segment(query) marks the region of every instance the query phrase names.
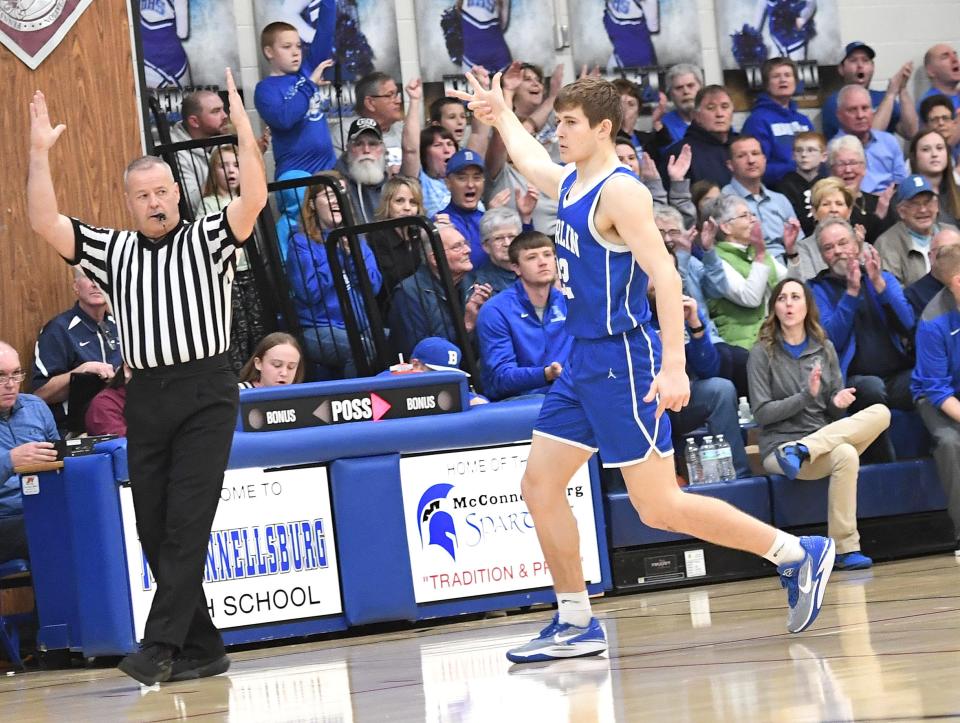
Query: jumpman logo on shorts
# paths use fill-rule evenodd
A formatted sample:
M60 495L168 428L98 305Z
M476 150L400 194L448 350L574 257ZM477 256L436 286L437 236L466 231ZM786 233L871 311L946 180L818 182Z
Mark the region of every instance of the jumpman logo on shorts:
M609 368L608 375L607 379L615 379L617 378L615 374L613 372L612 368Z

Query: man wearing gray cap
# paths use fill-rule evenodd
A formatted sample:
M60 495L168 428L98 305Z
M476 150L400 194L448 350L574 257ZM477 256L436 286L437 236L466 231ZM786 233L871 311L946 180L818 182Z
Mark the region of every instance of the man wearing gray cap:
M889 80L886 91L874 90L870 88L875 69L874 60L876 54L873 48L862 41L854 41L847 44L844 57L837 67L845 85L856 84L868 89L874 111L873 128L899 134L905 138L911 138L918 130L918 117L908 87L914 64L908 60ZM821 116L824 135L828 140L834 137L840 129L837 117L838 91L827 98L823 105Z

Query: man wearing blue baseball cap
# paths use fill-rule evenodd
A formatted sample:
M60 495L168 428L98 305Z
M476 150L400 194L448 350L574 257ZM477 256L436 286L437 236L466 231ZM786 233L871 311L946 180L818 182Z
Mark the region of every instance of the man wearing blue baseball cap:
M485 168L482 156L474 150L462 149L449 158L446 165L446 182L451 194L451 202L439 213L448 215L451 223L459 230L470 245L470 257L474 268L478 268L487 258L487 252L483 249L480 228L483 211L481 203L485 184Z
M930 272L929 248L933 236L945 228L955 228L950 224L938 223L939 203L938 196L924 176L913 174L902 181L893 200L900 220L877 239L875 245L880 254L884 269L888 270L905 286L909 286Z
M889 79L886 91L869 89L874 73L875 50L862 41L854 41L847 44L843 60L838 64L838 71L845 85L856 84L868 89L874 111L873 128L899 134L910 139L918 130L918 117L908 87L913 70L913 63L908 61ZM834 137L840 129L837 117L838 91L827 98L823 105L821 116L824 135L828 140Z

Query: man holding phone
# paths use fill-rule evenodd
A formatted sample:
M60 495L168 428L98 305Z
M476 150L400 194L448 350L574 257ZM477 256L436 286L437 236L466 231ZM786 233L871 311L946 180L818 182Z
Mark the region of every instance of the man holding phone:
M25 465L43 464L56 461L57 453L52 442L60 438L51 412L45 402L37 396L19 393L20 385L27 375L21 365L18 352L10 345L0 340L0 563L13 559L28 557L19 475L14 470Z
M910 385L913 364L904 342L912 336L916 317L895 275L883 270L879 253L871 244L862 244L848 222L841 219L828 219L819 225L814 234L824 262L828 267L809 282L821 316L821 323L836 349L845 383L856 388L856 400L848 411L852 414L878 403L897 409L913 409ZM884 432L864 454L864 462L887 462L895 459L892 445Z

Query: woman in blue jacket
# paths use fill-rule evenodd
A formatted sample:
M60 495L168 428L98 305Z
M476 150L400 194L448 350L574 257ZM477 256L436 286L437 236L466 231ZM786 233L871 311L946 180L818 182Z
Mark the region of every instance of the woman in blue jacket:
M303 334L306 354L311 361L329 367L347 377L357 376L356 362L351 352L343 313L337 295L325 241L331 230L342 223L339 201L328 187L320 183L309 186L306 196L308 200L303 216L303 229L292 237L287 264L287 275L290 282L294 305ZM373 346L366 333L369 327L366 309L359 288L358 272L344 240L336 250L351 303L351 307L361 331L363 344L368 358L373 357ZM360 241L364 268L375 295L383 283L373 252L362 237ZM319 175L335 179L346 194L341 174L331 171Z

